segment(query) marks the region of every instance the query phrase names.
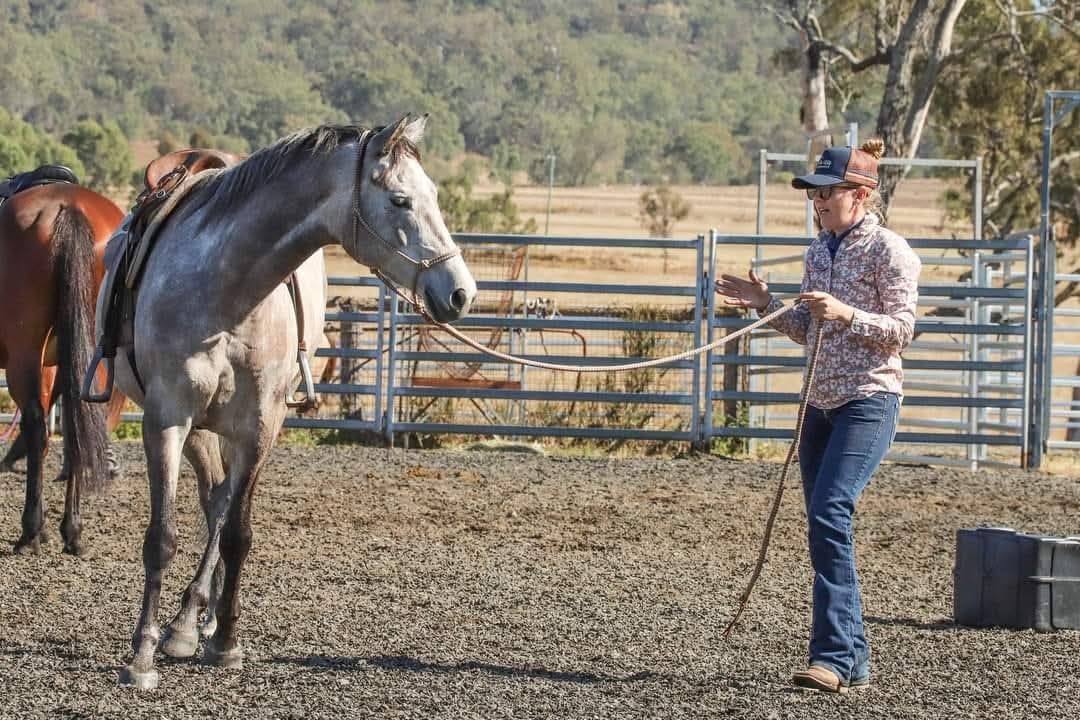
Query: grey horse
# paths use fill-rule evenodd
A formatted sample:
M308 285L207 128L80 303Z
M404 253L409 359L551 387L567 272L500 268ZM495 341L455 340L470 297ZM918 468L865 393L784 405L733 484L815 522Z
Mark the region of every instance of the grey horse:
M194 189L159 232L138 289L134 327L134 372L128 360L129 348L120 348L114 368L117 386L144 409L143 438L150 489L150 518L143 545L145 579L140 616L132 640L134 656L120 674L120 684L151 690L160 682L153 658L163 636L156 621L163 575L175 555L177 540L175 497L182 454L194 465L209 534L203 557L184 594L180 611L168 626L163 650L172 656L191 656L198 648L200 612L206 609L204 663L240 668L243 656L238 634L240 574L252 542L251 509L257 478L284 421L287 395L297 385L298 319L285 280L294 272L300 288L307 347L317 348L323 327L326 289L322 247L338 243L358 262L406 290L438 321L450 322L465 316L476 294L476 284L447 229L437 204L436 188L422 168L418 148L427 117L404 119L376 132L352 126L325 126L293 133Z

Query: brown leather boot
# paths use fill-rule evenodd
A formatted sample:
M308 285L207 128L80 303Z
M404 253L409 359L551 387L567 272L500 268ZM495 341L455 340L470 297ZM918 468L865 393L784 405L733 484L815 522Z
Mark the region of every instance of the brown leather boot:
M823 692L838 693L844 693L848 692L848 687L836 673L824 666L815 664L806 669L795 672L792 677L792 682L796 687Z

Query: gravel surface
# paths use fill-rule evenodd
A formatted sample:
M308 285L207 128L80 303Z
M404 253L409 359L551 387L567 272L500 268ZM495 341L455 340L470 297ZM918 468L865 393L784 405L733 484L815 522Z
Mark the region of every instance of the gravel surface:
M998 470L978 472L886 465L875 478L859 506L857 537L874 676L872 688L838 697L794 691L786 680L805 660L810 581L799 492L789 489L762 580L740 627L729 641L720 636L753 563L779 465L704 457L681 459L562 459L512 453L391 451L359 447L278 448L265 469L256 499L255 540L244 578L241 635L247 657L241 672L160 658L161 688L148 694L116 686L117 671L128 655L142 590L141 539L149 509L141 444L124 443L126 478L84 506L87 558L61 556L57 532L63 491L48 483L50 541L39 556L23 557L0 551L0 713L4 717L329 718L333 717L502 718L724 717L772 718L1080 718L1080 633L966 629L950 622L955 529L990 524L1063 536L1080 532L1080 488L1072 478ZM180 485L180 551L166 579L161 620L170 618L196 562L200 534L193 477L187 467ZM23 492L21 475L1 474L0 531L7 547L17 537Z

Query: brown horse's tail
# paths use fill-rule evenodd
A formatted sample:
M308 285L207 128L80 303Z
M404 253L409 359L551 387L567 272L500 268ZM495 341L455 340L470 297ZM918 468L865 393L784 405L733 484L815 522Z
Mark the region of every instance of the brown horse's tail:
M98 491L108 483L110 476L106 464L108 440L104 410L83 401L79 396L83 376L91 361L94 345L94 310L96 299L94 292L94 234L88 221L79 209L63 207L54 222L51 243L57 291L55 332L58 349L58 369L57 380L61 385L62 425L64 440L64 467L75 475L80 490Z

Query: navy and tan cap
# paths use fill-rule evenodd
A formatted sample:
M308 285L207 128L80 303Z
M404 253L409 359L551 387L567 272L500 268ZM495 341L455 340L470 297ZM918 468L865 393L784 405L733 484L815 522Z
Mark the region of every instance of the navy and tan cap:
M797 189L804 189L833 186L843 183L855 184L873 188L878 187L878 158L862 150L849 147L831 147L823 150L813 173L793 178L791 185Z

